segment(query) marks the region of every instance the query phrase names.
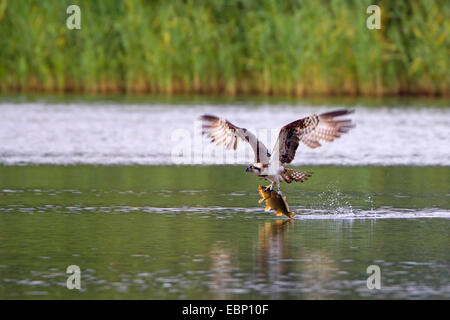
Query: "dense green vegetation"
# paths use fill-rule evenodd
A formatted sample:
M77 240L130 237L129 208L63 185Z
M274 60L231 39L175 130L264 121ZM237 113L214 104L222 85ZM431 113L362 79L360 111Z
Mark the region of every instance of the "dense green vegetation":
M105 92L196 93L303 95L312 94L361 94L365 95L420 94L449 95L449 53L450 7L447 0L379 1L366 0L336 1L291 0L287 1L227 0L172 1L112 0L101 1L87 0L26 0L16 1L0 0L0 90L4 92L16 91ZM366 26L366 7L375 3L381 7L381 30L368 30ZM66 9L71 3L81 6L81 30L68 30L66 26Z

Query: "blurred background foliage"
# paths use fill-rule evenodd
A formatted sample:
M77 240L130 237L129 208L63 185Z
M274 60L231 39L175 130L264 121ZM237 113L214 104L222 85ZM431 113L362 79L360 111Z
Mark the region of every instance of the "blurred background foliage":
M228 0L163 1L121 0L96 1L92 0L0 0L0 92L78 92L82 93L133 92L168 94L227 94L293 95L297 96L325 94L330 95L449 95L449 52L450 6L448 0L376 1L370 0L336 1L290 0L286 1ZM81 9L81 30L70 30L66 28L67 6L77 4ZM381 30L370 30L366 28L367 6L377 4L381 9Z

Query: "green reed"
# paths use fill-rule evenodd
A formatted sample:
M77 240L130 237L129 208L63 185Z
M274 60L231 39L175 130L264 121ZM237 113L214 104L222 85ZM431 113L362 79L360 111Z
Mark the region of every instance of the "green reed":
M353 95L449 94L450 5L444 0L378 1L365 0L333 1L292 0L286 1L264 0L200 0L196 1L88 0L0 0L0 90L4 92L14 91L79 92L144 92L174 94L183 93L204 93L284 95L345 94ZM382 8L382 30L370 30L366 28L366 8L374 2ZM71 4L78 4L81 9L81 30L68 30L66 26L66 8Z

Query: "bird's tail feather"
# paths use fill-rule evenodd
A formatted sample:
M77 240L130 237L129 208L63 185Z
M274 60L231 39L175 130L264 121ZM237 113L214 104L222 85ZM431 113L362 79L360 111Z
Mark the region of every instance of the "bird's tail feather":
M282 181L285 181L286 183L290 183L294 181L299 182L303 182L309 179L312 175L311 173L303 171L293 169L289 168L284 168L283 172L280 174Z

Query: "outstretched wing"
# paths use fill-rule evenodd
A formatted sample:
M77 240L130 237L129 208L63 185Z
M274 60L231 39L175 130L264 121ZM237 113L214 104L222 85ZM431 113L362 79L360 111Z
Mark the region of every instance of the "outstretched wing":
M202 134L206 135L209 138L211 138L211 142L219 146L224 145L229 150L236 150L238 142L238 139L248 142L252 148L254 153L254 162L268 163L270 159L270 154L264 144L257 139L253 133L244 128L239 128L226 120L212 115L204 115L199 118L203 121L203 129Z
M341 134L347 132L354 127L351 120L349 119L336 120L335 118L353 113L353 110L347 110L343 109L329 112L318 115L314 115L289 123L281 129L276 143L274 147L273 156L273 161L275 161L275 154L277 154L280 162L283 163L289 163L294 159L296 151L300 142L302 142L311 148L316 148L321 146L320 141L332 142L335 138L339 138Z

